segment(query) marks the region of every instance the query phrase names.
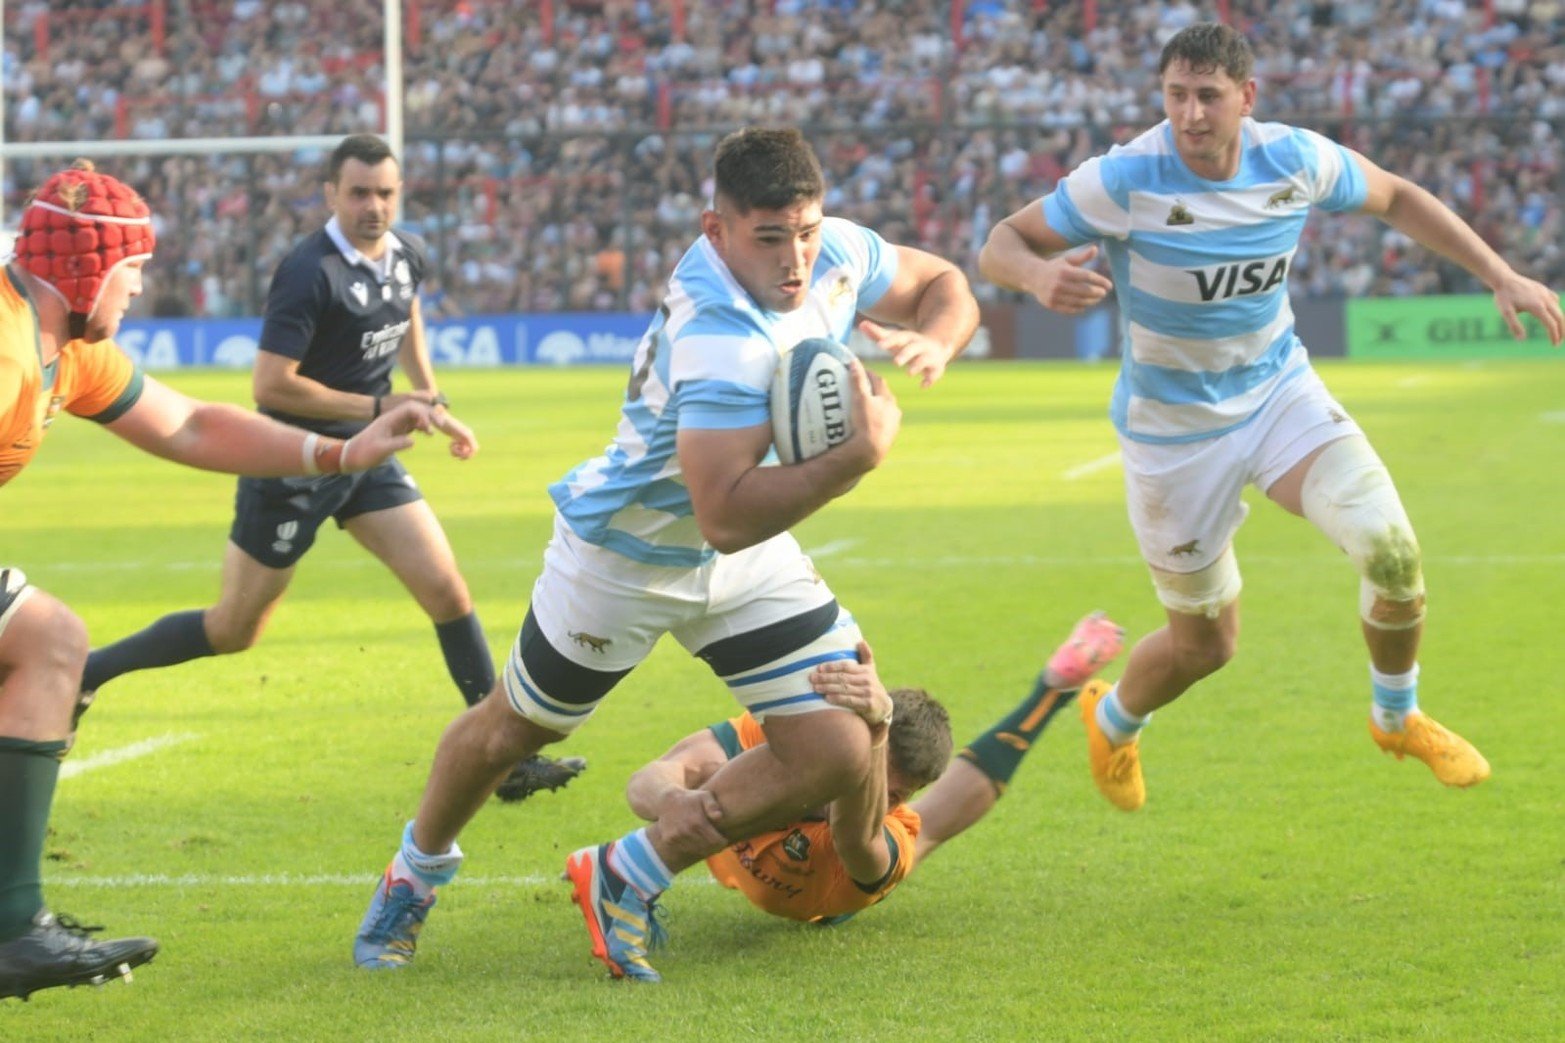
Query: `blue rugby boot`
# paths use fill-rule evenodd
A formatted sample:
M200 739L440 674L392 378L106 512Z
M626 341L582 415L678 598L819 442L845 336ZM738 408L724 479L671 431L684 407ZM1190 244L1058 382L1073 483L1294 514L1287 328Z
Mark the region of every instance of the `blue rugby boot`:
M419 899L412 884L405 880L394 879L389 866L386 874L377 885L374 897L356 935L353 950L355 964L366 970L400 969L410 963L415 955L418 936L431 909L437 900L433 891L425 899Z
M612 847L612 843L578 850L567 859L564 875L573 885L573 900L581 909L592 943L592 955L606 965L613 977L648 983L660 983L661 975L646 961L647 952L662 948L666 943L666 933L658 919L661 910L654 899L643 901L634 889L608 866L608 854Z

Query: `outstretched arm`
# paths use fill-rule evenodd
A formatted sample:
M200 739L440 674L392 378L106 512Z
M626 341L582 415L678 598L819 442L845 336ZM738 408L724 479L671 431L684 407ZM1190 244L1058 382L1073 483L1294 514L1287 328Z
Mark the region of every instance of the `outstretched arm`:
M1530 313L1540 321L1554 346L1559 346L1565 336L1565 319L1557 293L1540 283L1517 273L1466 223L1428 191L1406 179L1390 173L1354 151L1353 155L1368 185L1363 211L1378 217L1424 247L1457 264L1485 284L1494 294L1495 304L1514 336L1520 340L1527 335L1518 315L1522 312Z
M965 275L955 265L928 252L897 245L898 265L896 275L887 291L868 313L870 319L894 323L904 328L890 330L869 319L860 324L861 331L891 355L895 364L920 380L923 387L930 387L943 373L948 363L967 346L979 324L979 309Z
M233 405L196 401L149 377L136 404L106 427L116 435L154 455L200 469L261 477L292 476L368 469L414 443L408 435L414 430L429 430L429 407L409 402L385 414L347 442L308 432Z

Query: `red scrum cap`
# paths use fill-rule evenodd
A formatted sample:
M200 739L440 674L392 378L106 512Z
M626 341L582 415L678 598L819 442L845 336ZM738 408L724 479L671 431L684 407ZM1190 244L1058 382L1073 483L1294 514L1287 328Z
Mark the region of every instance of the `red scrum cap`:
M70 312L91 315L113 270L126 262L151 258L156 243L149 207L135 191L113 177L97 172L89 160L80 160L49 178L25 207L15 248L16 257L23 266L63 298Z

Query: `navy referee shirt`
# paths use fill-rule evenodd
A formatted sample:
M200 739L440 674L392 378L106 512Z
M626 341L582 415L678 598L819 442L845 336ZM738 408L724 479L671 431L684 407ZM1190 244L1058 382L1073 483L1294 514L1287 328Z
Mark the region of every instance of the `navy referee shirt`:
M411 310L427 268L427 250L421 238L392 228L386 253L379 262L371 262L345 239L334 216L323 229L301 240L279 263L269 289L259 349L299 361L298 373L335 390L377 396L391 393L391 370L410 325ZM349 437L367 425L367 421L306 418L263 408L259 411L285 423L335 437Z

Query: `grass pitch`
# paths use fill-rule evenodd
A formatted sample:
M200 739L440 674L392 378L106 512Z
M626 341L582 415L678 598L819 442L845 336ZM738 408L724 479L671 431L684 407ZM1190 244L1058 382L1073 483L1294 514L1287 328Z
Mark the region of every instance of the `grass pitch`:
M1366 428L1394 473L1424 545L1431 611L1423 661L1423 705L1486 752L1495 777L1470 793L1443 790L1423 766L1380 755L1364 728L1369 691L1351 568L1313 529L1259 499L1236 544L1247 583L1240 658L1156 717L1143 742L1150 802L1134 816L1116 811L1093 790L1075 713L1057 719L991 817L932 859L886 903L836 930L771 921L692 871L669 894L673 948L656 959L666 984L642 989L605 980L558 874L570 849L618 835L632 824L620 793L630 771L687 732L732 712L726 691L670 640L564 748L592 765L568 790L482 812L461 839L469 860L432 915L415 965L399 975L356 972L348 948L372 887L416 805L436 739L459 707L428 622L392 577L342 533L326 529L257 649L125 678L103 690L59 787L45 878L50 904L121 934L152 933L165 950L129 987L47 992L0 1008L0 1039L34 1041L672 1039L1184 1040L1546 1040L1565 1023L1559 609L1565 590L1565 496L1555 475L1565 451L1565 369L1553 361L1444 366L1322 365L1327 382ZM1076 617L1102 606L1139 638L1162 618L1129 532L1105 404L1114 372L1106 366L986 363L959 366L931 392L893 375L907 420L888 465L797 531L873 643L889 683L922 683L947 702L962 743L1012 705ZM32 468L4 491L5 560L74 606L100 644L215 596L233 483L147 458L84 423L61 420ZM610 370L445 373L443 385L484 444L477 459L459 464L430 442L406 458L448 530L499 658L519 626L550 524L545 485L605 444L625 377ZM183 373L169 382L197 396L246 400L244 375Z

